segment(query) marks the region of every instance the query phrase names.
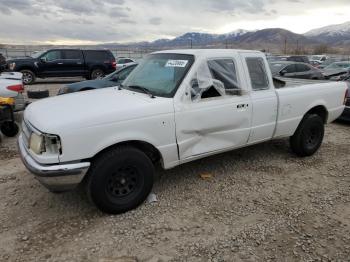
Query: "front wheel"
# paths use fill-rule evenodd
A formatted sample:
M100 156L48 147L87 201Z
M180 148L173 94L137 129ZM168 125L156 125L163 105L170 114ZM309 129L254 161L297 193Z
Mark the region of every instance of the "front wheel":
M300 124L294 135L290 139L290 143L292 151L299 156L304 157L313 155L320 147L322 143L324 136L324 124L322 118L317 115L314 114L310 115L306 115Z
M144 202L151 191L153 186L154 168L152 162L146 154L136 148L128 146L121 146L113 149L104 153L94 161L88 173L87 190L88 195L93 202L101 211L112 214L119 214L134 209Z

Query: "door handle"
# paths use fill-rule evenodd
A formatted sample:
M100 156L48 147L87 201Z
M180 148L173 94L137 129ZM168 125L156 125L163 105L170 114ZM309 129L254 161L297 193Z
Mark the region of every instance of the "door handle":
M64 65L63 64L62 62L60 62L56 64L60 65Z

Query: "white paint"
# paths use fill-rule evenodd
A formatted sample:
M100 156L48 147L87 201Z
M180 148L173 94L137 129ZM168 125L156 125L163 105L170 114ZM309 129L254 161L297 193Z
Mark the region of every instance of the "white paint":
M339 117L344 108L343 102L347 84L334 82L290 87L274 90L269 69L267 71L271 85L268 90L253 92L250 85L250 81L245 62L245 57L261 57L267 63L263 54L256 51L224 50L173 50L158 52L165 53L190 54L195 56L195 61L173 98L151 98L146 94L113 88L109 88L88 92L78 93L45 99L30 105L25 111L24 118L40 131L45 133L58 135L61 139L63 153L59 157L59 161L63 163L82 160L91 158L104 149L118 143L135 140L149 143L158 149L161 154L163 166L168 168L200 158L278 137L287 137L293 134L306 112L318 105L324 106L329 112L328 123ZM227 95L218 98L204 99L195 102L191 100L189 89L191 81L203 61L217 58L232 58L237 64L238 79L242 88L242 95L231 96ZM30 154L39 163L54 163L52 159L48 159L43 155Z

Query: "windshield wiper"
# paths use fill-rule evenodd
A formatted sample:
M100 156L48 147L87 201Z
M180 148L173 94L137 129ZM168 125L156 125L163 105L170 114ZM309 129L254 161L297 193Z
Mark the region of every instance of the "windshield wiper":
M150 90L144 87L137 85L131 85L129 86L125 86L125 87L133 89L140 90L145 93L149 95L151 98L155 98L155 97L151 91L150 93Z

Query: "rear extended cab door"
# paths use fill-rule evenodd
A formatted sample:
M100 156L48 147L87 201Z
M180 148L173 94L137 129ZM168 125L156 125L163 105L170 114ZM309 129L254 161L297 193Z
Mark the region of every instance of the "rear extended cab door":
M240 53L245 74L246 84L251 91L250 95L252 103L252 110L251 131L248 144L258 143L263 141L270 140L273 136L275 131L278 111L278 99L274 88L272 76L266 58L262 53L246 52Z
M247 144L249 138L252 110L251 98L247 89L241 62L238 55L233 55L227 56L227 52L226 55L219 55L211 57L196 57L196 61L191 70L183 82L174 99L176 131L180 162L186 162L194 159L243 146Z

